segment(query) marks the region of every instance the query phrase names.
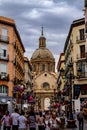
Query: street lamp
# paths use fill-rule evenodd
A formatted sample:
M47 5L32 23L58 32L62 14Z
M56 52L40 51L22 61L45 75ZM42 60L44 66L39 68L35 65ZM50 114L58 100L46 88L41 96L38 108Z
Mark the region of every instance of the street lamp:
M68 120L67 121L67 128L75 128L76 126L74 118L73 120L72 106L72 80L75 78L79 78L81 75L81 71L82 73L81 67L78 68L77 73L78 76L75 76L73 73L73 63L70 62L68 65L68 70L69 70L67 75L65 75L65 70L62 68L60 71L60 75L66 77L64 78L69 79L69 100L70 98L69 106L69 110L70 114L69 112L70 115Z

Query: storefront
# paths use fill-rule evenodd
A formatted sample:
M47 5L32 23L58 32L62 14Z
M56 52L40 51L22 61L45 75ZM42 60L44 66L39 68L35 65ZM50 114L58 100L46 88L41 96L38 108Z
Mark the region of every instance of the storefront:
M74 85L73 88L73 104L75 109L78 109L76 108L80 109L81 107L82 102L84 102L87 98L87 84L82 84L84 85Z
M10 97L0 97L0 110L2 113L3 115L7 109L8 111L9 109L10 114L13 110L12 111L13 107L13 99Z

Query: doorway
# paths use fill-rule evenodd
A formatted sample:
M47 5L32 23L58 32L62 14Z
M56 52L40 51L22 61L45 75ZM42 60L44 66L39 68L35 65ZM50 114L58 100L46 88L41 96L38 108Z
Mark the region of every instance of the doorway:
M5 113L5 112L8 108L8 104L0 104L0 111L2 114L3 116Z

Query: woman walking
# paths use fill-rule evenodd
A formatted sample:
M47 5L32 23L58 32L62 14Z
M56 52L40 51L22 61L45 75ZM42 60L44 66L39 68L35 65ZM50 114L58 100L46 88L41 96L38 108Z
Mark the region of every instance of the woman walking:
M3 130L10 130L11 128L11 117L8 110L7 112L6 110L5 114L2 119L3 123Z

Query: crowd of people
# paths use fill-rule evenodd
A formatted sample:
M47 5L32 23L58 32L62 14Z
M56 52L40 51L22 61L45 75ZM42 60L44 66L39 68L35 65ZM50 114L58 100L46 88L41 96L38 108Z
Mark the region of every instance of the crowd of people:
M23 109L22 111L21 109L21 113L19 113L19 111L16 107L13 113L9 113L8 109L3 116L0 112L0 130L1 130L2 123L3 125L3 130L59 130L61 125L62 126L64 127L65 123L65 122L62 121L60 117L63 117L67 119L67 120L63 120L66 121L67 123L67 121L69 117L69 113L67 110L67 114L62 110L60 114L55 112L56 111L49 112L51 111L40 111L36 113L33 108L29 111L26 114ZM84 116L82 110L79 112L78 110L76 113L74 109L73 114L73 118L74 120L78 120L79 128L79 130L83 130L84 122Z

